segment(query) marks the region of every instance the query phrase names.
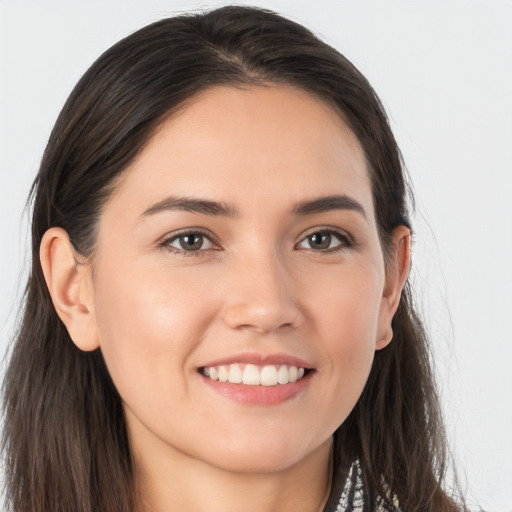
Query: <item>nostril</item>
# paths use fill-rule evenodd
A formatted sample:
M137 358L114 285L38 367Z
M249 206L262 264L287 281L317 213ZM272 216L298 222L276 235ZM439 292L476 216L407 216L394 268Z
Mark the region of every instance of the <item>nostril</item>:
M273 327L271 326L267 328L266 326L259 324L245 324L234 326L234 329L238 331L247 331L249 330L260 333L264 333L273 330ZM292 322L287 322L277 326L277 330L285 330L294 328Z

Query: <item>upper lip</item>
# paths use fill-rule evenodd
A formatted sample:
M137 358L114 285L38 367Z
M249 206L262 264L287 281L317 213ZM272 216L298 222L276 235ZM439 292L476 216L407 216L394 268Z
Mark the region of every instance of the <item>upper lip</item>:
M314 369L313 365L302 359L292 355L281 353L266 354L250 352L245 352L214 360L201 366L204 367L210 367L234 364L234 363L251 364L260 366L269 365L284 365L293 366L306 369Z

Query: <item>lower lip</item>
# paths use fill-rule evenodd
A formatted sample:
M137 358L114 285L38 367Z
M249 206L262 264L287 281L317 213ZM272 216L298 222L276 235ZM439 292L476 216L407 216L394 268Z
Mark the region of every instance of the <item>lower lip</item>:
M218 394L225 397L247 405L264 406L278 405L292 399L305 391L310 382L313 373L313 370L294 383L282 384L271 386L235 384L227 382L216 381L204 376L201 376L207 385Z

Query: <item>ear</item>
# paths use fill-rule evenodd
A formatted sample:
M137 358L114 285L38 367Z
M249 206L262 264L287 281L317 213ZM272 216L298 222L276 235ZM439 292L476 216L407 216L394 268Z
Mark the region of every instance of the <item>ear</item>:
M84 351L92 351L99 347L93 304L93 295L92 278L89 266L78 262L75 257L75 253L65 229L54 227L48 230L43 236L40 247L40 261L47 286L57 313L66 327L71 338L77 347Z
M409 272L410 264L410 229L405 226L398 226L393 233L389 257L386 267L386 273L385 284L379 314L379 319L376 346L377 350L384 348L391 342L393 335L391 323L400 301L402 291Z

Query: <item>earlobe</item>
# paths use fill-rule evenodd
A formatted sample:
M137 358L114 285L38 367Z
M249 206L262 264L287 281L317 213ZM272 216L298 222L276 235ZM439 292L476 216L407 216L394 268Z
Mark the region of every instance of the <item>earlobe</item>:
M398 226L393 233L389 260L386 266L386 277L379 315L379 324L376 342L376 350L384 348L391 342L393 335L391 324L393 317L397 310L399 305L402 292L404 286L409 272L410 264L410 229L405 226Z
M44 234L40 247L40 261L47 286L55 308L58 315L66 327L71 338L78 348L85 351L95 350L99 345L96 328L93 304L91 277L89 269L77 262L75 258L75 253L65 229L55 227L50 229Z

